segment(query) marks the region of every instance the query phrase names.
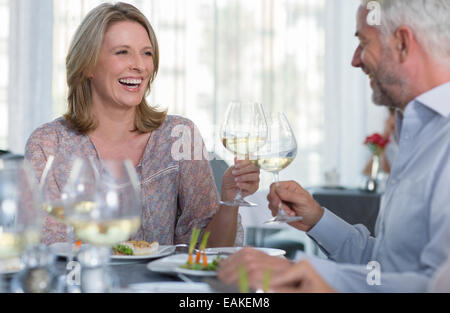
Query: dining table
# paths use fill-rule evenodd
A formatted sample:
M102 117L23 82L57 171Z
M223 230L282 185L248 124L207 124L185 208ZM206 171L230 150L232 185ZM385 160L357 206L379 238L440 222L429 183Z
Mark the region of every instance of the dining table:
M81 292L82 286L88 289L82 291L87 292L142 293L165 292L171 293L171 282L175 286L174 293L202 293L206 292L215 293L238 293L239 289L235 286L222 284L213 273L186 273L176 271L171 263L182 264L188 259L185 251L180 252L173 246L162 246L174 249L167 253L154 255L146 257L120 257L112 256L107 263L106 267L96 266L83 268L82 264L76 257L70 261L66 256L49 249L47 253L52 254L52 261L44 267L38 267L49 271L59 283L57 292ZM96 291L90 286L84 282L92 281L92 277L101 277L100 273L105 267L108 271L108 275L116 283L106 291ZM7 283L2 292L24 292L17 289L17 278L26 270L16 271L2 276ZM212 251L207 260L212 260L218 256L225 257L240 249L235 247L218 248L221 252L217 254ZM264 248L256 248L261 249L270 254L285 257L285 251L280 249ZM77 284L74 279L76 274L81 278ZM76 283L66 284L68 280ZM164 270L167 263L168 271ZM86 273L92 276L82 276ZM65 289L60 289L63 284ZM159 287L155 283L160 285L165 287ZM16 280L15 285L12 280Z

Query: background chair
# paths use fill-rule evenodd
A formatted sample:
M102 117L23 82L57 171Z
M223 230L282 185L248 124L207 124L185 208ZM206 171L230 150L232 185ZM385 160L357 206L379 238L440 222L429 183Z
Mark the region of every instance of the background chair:
M224 160L218 159L217 155L213 154L210 154L211 158L213 155L214 157L210 162L211 167L213 172L214 179L219 193L221 197L221 195L222 179L226 170L230 167L229 166Z
M25 157L23 155L15 154L14 154L7 150L0 150L0 159L3 160L21 160Z

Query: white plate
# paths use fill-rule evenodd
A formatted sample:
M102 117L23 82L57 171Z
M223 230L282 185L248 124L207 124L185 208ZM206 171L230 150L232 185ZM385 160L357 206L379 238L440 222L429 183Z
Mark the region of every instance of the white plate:
M242 247L221 247L219 248L208 248L204 251L208 254L218 254L222 253L231 254L235 253L244 248ZM268 248L252 247L252 248L263 252L269 255L274 256L284 256L286 253L286 251L279 249L272 248Z
M177 267L175 270L175 272L187 275L194 276L206 277L210 276L213 277L217 275L217 272L215 271L210 271L194 270Z
M127 292L140 293L210 293L215 292L205 283L195 283L173 282L157 282L153 283L147 283L131 284L123 291Z
M152 254L139 256L131 255L113 255L112 254L111 259L116 260L134 260L151 259L164 257L169 255L175 252L175 246L161 245L160 245L157 252Z
M180 273L195 276L216 276L216 271L202 271L192 270L180 268L180 266L186 263L188 256L187 254L176 254L148 263L147 268L151 271L160 273L171 274L175 274ZM242 247L224 247L220 248L209 248L205 250L209 256L210 260L212 260L214 255L222 253L228 254L232 254L242 249ZM280 249L268 248L253 248L268 254L272 256L284 256L286 253L286 251Z
M124 255L111 255L111 260L119 260L123 261L130 260L138 260L158 258L166 256L172 254L175 250L175 246L168 246L162 245L158 247L158 252L148 255L136 256L132 255L128 256ZM49 246L57 256L67 258L74 246L74 244L66 243L55 243Z
M54 254L59 257L67 258L72 251L73 253L73 250L75 246L75 244L71 244L66 242L56 242L58 243L51 244L49 247ZM88 246L84 244L83 244L83 246ZM74 251L74 257L76 253Z
M148 263L147 268L151 271L160 273L171 274L175 274L179 273L198 276L216 276L216 271L200 271L184 269L180 268L181 265L185 264L188 258L188 254L178 254L170 256Z

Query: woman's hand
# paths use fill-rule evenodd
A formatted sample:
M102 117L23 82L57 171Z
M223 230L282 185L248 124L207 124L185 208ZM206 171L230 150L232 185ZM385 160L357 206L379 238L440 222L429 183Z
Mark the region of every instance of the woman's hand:
M259 186L260 178L260 170L257 166L253 164L248 160L238 160L235 157L235 165L227 169L223 177L222 184L222 201L232 201L235 197L240 188L241 189L243 197L245 197L254 193L258 190Z

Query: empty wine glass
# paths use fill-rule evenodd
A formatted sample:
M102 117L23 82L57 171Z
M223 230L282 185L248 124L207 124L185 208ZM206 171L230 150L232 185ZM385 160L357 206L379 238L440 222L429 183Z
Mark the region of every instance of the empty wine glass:
M295 158L297 153L297 144L295 136L289 123L284 113L275 113L267 117L268 133L265 144L252 155L252 162L258 166L261 169L272 173L274 177L274 181L277 185L279 181L279 172L291 164ZM277 215L265 223L284 222L288 223L302 220L302 217L296 216L288 216L287 214L282 208L281 201Z
M2 273L10 271L11 260L20 258L23 252L39 244L41 235L41 228L43 215L39 214L39 199L37 187L37 181L33 169L29 166L27 162L17 162L6 164L0 160L0 292L3 284ZM14 269L16 272L20 269Z
M260 147L264 145L267 134L267 127L264 110L262 104L254 102L237 102L233 101L229 105L226 112L225 119L222 126L221 135L222 142L225 148L232 153L239 159L247 159L251 153L257 151ZM252 207L258 205L243 199L242 192L240 188L234 200L226 202L221 201L220 203L227 206L235 206Z
M74 227L76 235L83 241L91 245L83 247L78 255L78 259L81 263L82 269L81 278L82 284L81 289L85 292L108 292L114 290L114 278L107 268L112 246L128 239L138 230L141 224L141 193L136 172L130 160L105 160L101 162L94 180L94 186L90 188L93 192L82 194L78 192L78 197L70 197L71 192L76 194L80 188L78 183L86 179L82 169L90 167L85 162L79 159L75 161L74 168L69 179L68 185L72 191L68 191L69 198L75 199L71 203L68 215L68 221Z

